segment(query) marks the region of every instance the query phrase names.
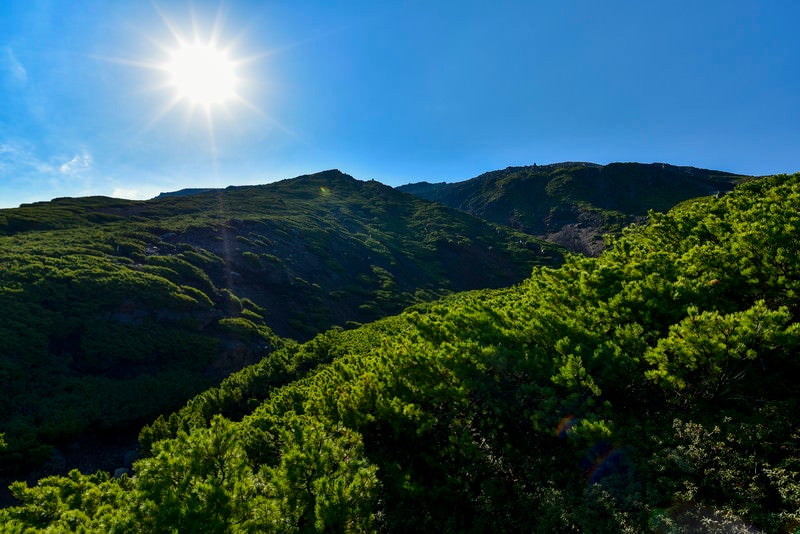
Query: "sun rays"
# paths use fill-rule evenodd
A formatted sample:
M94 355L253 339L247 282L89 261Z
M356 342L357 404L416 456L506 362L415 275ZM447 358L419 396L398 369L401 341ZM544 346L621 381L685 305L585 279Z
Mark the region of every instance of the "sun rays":
M254 42L264 43L263 18L257 11L248 19L241 13L229 16L224 2L220 2L215 11L197 11L193 6L184 11L152 2L148 25L133 25L136 52L127 57L92 54L94 59L136 68L146 76L138 76L133 88L131 108L141 110L131 123L130 139L141 146L149 143L145 138L160 139L162 143L178 143L184 152L194 150L193 160L197 160L197 149L209 156L215 173L225 152L252 132L260 137L279 136L283 139L299 139L300 135L269 112L273 98L281 99L279 92L281 84L267 66L268 59L306 42L305 40L268 48L253 47ZM119 85L119 94L125 94L124 86ZM255 39L257 25L259 36Z
M184 134L197 132L196 123L203 122L211 154L216 162L217 145L216 138L220 125L235 126L242 117L258 116L270 123L276 123L245 96L246 88L263 84L252 79L248 67L268 54L262 53L247 55L242 48L242 33L231 36L224 31L225 13L221 4L214 16L200 16L192 10L183 20L167 15L159 6L153 5L166 32L154 33L149 30L143 35L154 52L151 57L131 59L98 58L148 70L152 75L145 92L163 94L162 104L154 107L151 113L143 115L142 135L168 120L182 121Z
M172 39L170 43L156 42L162 53L162 59L149 65L162 75L160 89L170 94L168 101L150 122L151 126L178 108L184 107L186 122L192 122L197 114L204 116L212 154L216 154L215 120L221 113L232 120L235 105L246 104L248 108L255 107L243 98L239 90L243 81L241 68L249 60L236 50L237 39L226 39L222 37L224 13L220 5L208 32L204 33L195 12L191 14L191 31L184 32L162 11L157 8L159 16L169 32Z

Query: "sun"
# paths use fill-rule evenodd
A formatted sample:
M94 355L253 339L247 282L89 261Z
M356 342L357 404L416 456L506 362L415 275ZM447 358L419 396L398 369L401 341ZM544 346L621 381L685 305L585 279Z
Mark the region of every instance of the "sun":
M206 142L202 138L205 131L212 156L216 157L218 132L231 134L262 123L285 129L253 102L253 98L262 103L270 92L265 87L262 62L273 51L253 50L246 44L248 31L244 28L232 33L223 27L228 13L221 3L216 14L192 11L180 17L169 16L154 1L153 6L167 32L152 35L150 26L141 32L142 41L153 55L139 59L103 58L107 60L148 70L152 75L144 93L158 93L166 97L153 108L152 114L142 114L141 135L154 129L157 125L171 116L169 132L176 132L180 129L181 136L196 142ZM196 127L201 122L205 123L206 129ZM175 120L177 114L183 120Z
M162 67L168 76L168 85L174 89L179 100L187 100L194 105L209 106L217 104L223 104L237 96L237 85L239 81L236 70L236 62L230 58L225 50L221 50L213 43L196 42L180 42L178 47L169 52L169 58Z

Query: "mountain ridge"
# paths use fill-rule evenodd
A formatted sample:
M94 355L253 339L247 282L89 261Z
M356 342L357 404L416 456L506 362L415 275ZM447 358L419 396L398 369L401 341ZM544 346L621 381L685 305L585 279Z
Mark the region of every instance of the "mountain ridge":
M662 163L613 163L602 165L586 162L564 162L546 165L519 166L488 172L464 181L449 183L435 183L421 182L399 186L398 189L530 234L542 239L559 244L574 252L596 255L603 249L603 234L617 234L623 226L644 220L649 210L664 211L683 201L706 195L729 192L737 183L752 177L686 166L675 166Z

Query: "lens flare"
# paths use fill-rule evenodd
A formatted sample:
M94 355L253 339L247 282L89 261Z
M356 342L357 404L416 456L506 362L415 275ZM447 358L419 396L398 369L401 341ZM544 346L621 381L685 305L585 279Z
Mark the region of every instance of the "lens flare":
M575 419L572 415L568 415L560 420L555 429L554 433L555 437L564 438L568 435L567 434L575 424Z

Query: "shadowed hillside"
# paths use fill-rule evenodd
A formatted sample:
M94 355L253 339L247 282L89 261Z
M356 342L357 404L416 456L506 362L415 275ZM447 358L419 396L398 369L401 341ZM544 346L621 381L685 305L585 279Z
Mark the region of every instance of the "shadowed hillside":
M536 236L561 245L572 251L595 256L603 249L603 234L618 233L622 227L633 222L641 222L650 210L662 212L688 199L727 192L745 177L728 173L662 164L615 163L604 166L588 163L562 163L542 166L513 167L486 173L464 182L432 184L425 182L402 186L398 189Z

